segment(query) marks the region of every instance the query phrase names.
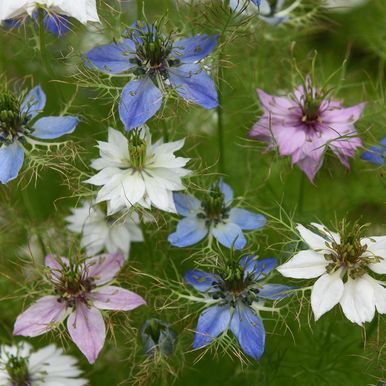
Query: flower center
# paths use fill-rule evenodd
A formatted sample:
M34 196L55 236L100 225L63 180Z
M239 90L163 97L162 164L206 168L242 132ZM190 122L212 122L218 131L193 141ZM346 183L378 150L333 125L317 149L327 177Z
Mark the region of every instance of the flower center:
M87 302L87 294L95 287L94 280L88 276L83 264L73 264L71 263L68 265L63 264L59 276L57 270L53 271L54 278L52 281L55 287L55 291L59 296L61 301L66 302L68 306L73 306L76 300Z
M141 22L137 22L137 27L130 34L130 38L136 43L136 54L137 58L131 60L139 66L134 73L138 76L148 74L152 77L156 77L158 72L163 78L167 79L167 73L166 69L171 65L175 65L175 60L168 60L172 50L172 46L170 38L162 35L159 31L159 25L148 25Z
M350 230L347 230L347 225L340 234L341 239L339 245L336 241L332 241L330 245L332 252L324 255L325 258L329 263L326 268L326 272L330 273L334 272L341 267L347 269L349 275L354 279L362 276L366 273L366 269L369 264L379 262L382 258L375 256L364 256L367 250L367 245L362 245L360 241L363 227L361 227L357 224L354 224Z
M5 367L11 381L11 385L16 386L30 386L32 385L28 369L28 362L29 364L28 358L24 358L19 356L10 355L7 363Z
M147 142L142 138L140 134L140 130L134 129L129 134L129 154L131 167L137 170L143 170L145 166L147 158Z
M229 217L229 208L227 208L225 204L224 195L220 190L217 184L207 195L202 202L201 206L204 213L199 213L198 216L200 218L206 218L208 227L213 223L216 225Z
M0 96L0 141L7 142L12 142L17 135L19 133L23 131L23 117L20 117L20 103L16 97L8 91L4 91Z
M310 125L317 123L319 117L319 113L321 101L320 97L316 97L311 94L307 93L305 95L304 103L302 107L302 122L303 122Z

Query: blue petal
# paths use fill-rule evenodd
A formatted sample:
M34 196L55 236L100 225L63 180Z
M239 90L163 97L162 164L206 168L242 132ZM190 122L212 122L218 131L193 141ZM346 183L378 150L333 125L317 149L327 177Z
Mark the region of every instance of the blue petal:
M380 141L380 143L381 145L385 147L386 147L386 137L384 138Z
M2 25L7 29L18 28L20 28L24 21L24 18L14 18L12 19L7 19L2 21Z
M58 37L62 36L70 30L69 19L69 18L63 15L59 15L50 13L49 15L48 12L44 18L44 23L46 30Z
M171 55L178 59L183 63L193 63L202 59L209 55L216 45L217 45L218 37L217 35L208 36L210 35L198 35L193 37L180 40L174 43Z
M197 199L194 197L190 195L179 193L174 193L173 196L174 201L177 212L179 214L183 216L188 216L195 213L199 210L201 206L201 202Z
M249 255L243 256L240 260L240 266L244 268L244 275L250 274L248 275L253 275L255 280L261 280L268 276L268 275L277 265L277 259L273 258L257 259L256 256Z
M214 283L221 281L221 278L217 275L205 272L198 270L189 270L184 273L184 277L185 281L197 290L201 292L206 292L212 288Z
M78 117L70 116L63 116L57 117L52 116L41 118L33 124L33 130L32 135L37 138L44 139L52 139L60 137L63 135L71 133L74 131L80 121Z
M197 218L191 218L187 217L180 220L177 226L176 232L169 235L168 240L173 246L179 247L183 247L190 246L197 243L203 239L208 233L208 229L205 224L205 221Z
M234 247L234 249L239 250L244 248L246 244L246 240L243 234L241 229L238 225L231 223L221 223L212 229L212 233L214 237L218 240L218 242L228 248Z
M124 39L123 41L116 43L96 47L90 50L85 56L90 62L100 70L109 74L115 74L120 73L137 66L138 65L129 61L134 58L136 50L134 42L129 39Z
M385 152L383 148L382 147L372 146L369 150L362 153L361 155L361 159L377 165L382 165L385 163L385 159L383 155L384 151Z
M17 141L7 146L3 145L0 149L0 181L2 184L6 184L10 181L16 178L22 166L24 159L24 150Z
M263 324L260 318L247 306L238 304L231 321L231 330L238 340L240 346L244 353L257 360L261 357L264 351L265 343L265 332Z
M267 220L263 215L254 213L244 209L240 208L231 208L229 215L229 222L235 223L235 224L239 225L242 230L255 230L261 228L266 224Z
M205 346L212 342L215 338L227 329L229 324L230 318L230 311L229 306L225 305L226 306L213 306L206 309L202 312L199 318L196 330L193 346L194 350Z
M218 98L216 88L214 82L208 74L202 69L200 65L194 64L183 64L181 66L169 69L169 78L172 85L180 96L187 101L195 103L207 109L211 109L218 106Z
M251 0L253 4L254 3L256 6L260 6L261 0Z
M233 191L231 187L223 181L223 178L220 178L219 184L219 188L220 190L224 195L224 201L226 206L228 206L233 200Z
M149 119L157 113L161 106L162 102L162 95L160 91L149 78L146 78L141 80L132 80L123 89L119 106L119 110L120 118L124 125L127 131L131 130L144 124Z
M292 294L291 292L287 292L294 289L294 287L278 284L267 284L262 287L257 295L260 298L268 299L273 300L278 300L291 296Z
M39 84L28 92L21 105L21 113L27 113L27 119L30 120L40 113L44 109L46 102L46 96Z

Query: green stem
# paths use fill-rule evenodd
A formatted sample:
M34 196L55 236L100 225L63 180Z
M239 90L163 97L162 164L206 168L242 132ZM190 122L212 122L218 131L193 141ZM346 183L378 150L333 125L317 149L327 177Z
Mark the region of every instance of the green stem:
M225 173L224 150L224 131L223 108L223 83L224 83L223 79L222 56L222 48L219 53L218 66L218 96L217 119L218 142L219 160L219 173Z
M299 215L301 215L303 213L304 205L304 193L306 181L306 177L304 173L302 172L301 174L299 186L298 201L297 210Z
M142 12L143 4L143 0L136 0L137 17L137 20L141 20L142 18Z
M38 10L38 16L39 38L39 48L42 60L45 67L49 76L53 78L54 73L50 65L47 52L46 45L44 21L44 11L41 7Z

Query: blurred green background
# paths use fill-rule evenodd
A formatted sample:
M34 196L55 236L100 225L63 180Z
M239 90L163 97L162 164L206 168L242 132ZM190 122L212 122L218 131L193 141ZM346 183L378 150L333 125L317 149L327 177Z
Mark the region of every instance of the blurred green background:
M246 207L263 210L277 217L282 213L288 214L292 221L305 223L317 219L330 226L343 217L371 224L368 234L384 235L386 230L385 183L384 171L357 158L352 163L351 171L346 171L334 157L328 156L313 185L306 181L300 171L274 153L264 153L264 145L247 139L247 133L261 112L255 91L258 86L273 94L289 92L300 82L293 65L294 60L305 75L310 71L312 59L317 51L316 74L321 83L348 61L330 82L336 96L349 106L366 100L367 106L357 126L366 146L372 145L385 136L385 117L386 0L372 0L365 5L343 13L326 12L312 7L321 2L309 3L295 14L292 22L276 27L270 26L253 17L238 18L227 26L222 48L222 92L225 144L225 178ZM174 216L158 214L159 223L147 225L146 244L133 245L129 263L121 277L123 285L140 293L149 304L126 315L111 315L113 329L96 364L90 367L68 338L63 341L58 334L32 339L35 348L54 340L78 358L91 384L96 386L142 384L211 385L312 385L351 386L376 385L386 376L385 321L381 316L362 328L348 322L337 307L315 324L306 298L295 301L285 322L274 320L270 314L264 322L268 334L265 354L260 362L242 365L238 359L218 351L208 353L197 362L199 355L190 349L198 313L194 306L170 301L168 288L158 288L155 280L139 273L143 272L166 280L182 280L178 275L195 263L189 256L200 250L171 248L166 239L175 226ZM60 40L47 35L47 49L54 77L45 67L40 55L37 31L30 24L18 31L0 30L0 70L2 81L17 89L41 84L47 95L45 114L56 115L62 111L81 117L81 123L72 137L77 156L73 158L66 153L52 155L58 164L72 163L64 175L48 168L40 171L37 181L28 183L31 169L8 185L0 187L0 257L2 265L0 279L0 343L12 342L12 327L17 314L38 296L39 282L25 277L32 251L22 251L34 234L47 240L47 250L63 253L77 245L74 236L66 232L63 219L79 201L79 196L91 193L83 182L92 171L86 167L97 154L96 141L106 139L108 126L124 130L115 109L119 90L104 92L103 85L124 86L125 78L110 80L95 72L86 78L82 73L82 54L96 45L119 39L120 33L141 14L134 2L127 2L121 13L118 1L99 2L102 25L88 28L74 23L72 31ZM182 154L192 159L189 167L196 171L190 186L208 187L218 170L218 144L215 112L171 100L161 114L151 120L149 125L154 138L161 137L166 128L170 140L186 137L187 142ZM220 33L230 16L216 4L185 5L166 0L144 0L144 10L149 21L162 16L167 20L166 29L188 36L198 33ZM155 316L170 322L180 336L175 354L165 365L144 359L137 330L146 319ZM249 249L264 257L275 255L282 260L289 256L292 240L297 236L283 231L278 223L271 222L263 232L249 235ZM212 55L214 66L220 50ZM299 302L304 306L297 317Z

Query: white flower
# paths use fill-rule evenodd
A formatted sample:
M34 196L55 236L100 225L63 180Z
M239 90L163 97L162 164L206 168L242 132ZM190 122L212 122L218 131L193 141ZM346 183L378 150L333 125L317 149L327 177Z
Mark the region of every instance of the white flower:
M125 207L129 208L136 205L149 209L152 205L164 211L176 212L172 192L186 189L180 179L191 172L184 168L189 159L174 156L174 152L182 148L185 140L166 143L160 140L152 144L148 129L136 130L129 132L129 140L117 130L110 128L108 134L108 142L98 142L98 147L100 151L100 157L92 162L91 166L100 172L85 182L102 187L98 193L96 203L107 201L108 215L114 214Z
M141 230L138 225L139 221L139 216L134 212L130 216L126 215L121 218L110 218L103 213L101 209L89 202L84 202L82 207L72 209L72 214L65 219L69 222L68 229L73 232L82 234L81 242L81 246L86 249L88 256L94 256L104 250L109 253L121 252L128 258L131 242L139 242L143 241L143 235Z
M54 345L50 345L36 351L27 343L21 342L13 346L4 345L0 347L0 385L5 386L21 385L42 386L48 386L52 385L59 386L83 386L89 384L86 380L78 377L82 374L77 366L76 359L63 353L63 351Z
M47 11L67 16L76 18L82 23L87 23L88 21L95 22L99 22L98 12L97 14L96 0L0 0L0 21L15 18L27 13L31 16L36 8L40 6L47 10Z
M276 269L285 277L309 279L319 277L313 286L311 296L311 304L316 320L339 303L346 317L351 321L360 325L373 319L376 310L382 314L386 313L386 283L375 279L368 274L372 272L381 275L386 274L386 236L378 236L366 238L359 238L361 229L357 226L352 226L350 232L345 231L339 234L330 231L321 224L311 223L319 231L320 235L313 232L299 224L297 228L303 241L308 245L310 249L301 251L284 264Z

